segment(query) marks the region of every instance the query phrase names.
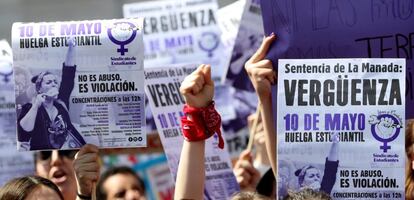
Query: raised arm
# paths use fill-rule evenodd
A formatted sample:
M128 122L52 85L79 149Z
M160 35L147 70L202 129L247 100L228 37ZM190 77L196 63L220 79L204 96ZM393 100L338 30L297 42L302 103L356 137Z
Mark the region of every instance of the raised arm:
M339 140L339 136L337 132L336 132L331 135L332 139L332 142L327 159L330 161L335 161L335 162L339 160L338 155L339 148L338 146Z
M265 59L266 54L270 46L276 37L272 34L271 36L265 37L261 45L254 55L246 62L245 67L246 70L259 98L261 109L261 113L263 121L266 140L266 146L267 152L274 173L276 176L276 134L272 110L271 87L272 84L275 84L276 76L273 70L273 66L270 60Z
M205 178L205 168L204 164L205 146L205 140L193 142L191 142L184 140L183 146L180 158L177 175L174 198L178 200L183 199L203 199L204 184ZM185 78L181 85L180 92L183 95L188 106L199 108L207 107L212 101L214 93L214 84L211 78L211 69L209 65L200 65L194 72ZM188 120L192 121L192 116L187 116Z
M59 99L63 102L68 109L69 109L69 101L70 95L74 87L74 83L76 68L76 43L75 38L72 37L68 39L68 47L64 63L63 64L61 81L58 98Z
M71 37L73 38L69 38L67 42L68 42L68 50L65 58L64 65L68 67L72 67L76 65L76 60L75 62L76 54L76 43L75 38Z

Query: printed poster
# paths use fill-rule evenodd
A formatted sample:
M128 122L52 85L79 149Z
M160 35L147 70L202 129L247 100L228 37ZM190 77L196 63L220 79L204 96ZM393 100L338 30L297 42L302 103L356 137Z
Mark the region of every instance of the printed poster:
M378 0L364 1L342 1L326 0L298 2L287 0L261 0L263 16L264 28L266 35L274 32L277 38L273 46L268 54L268 58L272 60L277 69L277 59L282 58L288 59L317 58L406 58L406 79L407 85L405 93L407 101L406 110L413 110L414 102L414 53L412 49L414 45L414 4L413 0L389 1ZM407 119L414 118L414 112L406 112Z
M0 128L0 186L4 185L8 181L13 178L26 175L31 175L35 173L34 164L34 159L32 153L25 153L17 152L16 147L16 128L15 123L16 119L14 91L13 68L12 62L13 64L12 50L9 44L6 40L0 40Z
M144 95L143 42L142 35L143 19L122 19L116 20L77 21L46 23L14 23L12 31L12 35L14 58L16 102L18 147L19 151L55 149L73 149L78 148L87 143L94 144L102 148L146 147L146 135L143 129L145 125L144 116Z
M244 9L247 0L238 0L233 3L221 8L217 12L217 23L221 31L221 40L225 48L226 55L223 57L227 58L226 63L225 67L229 65L230 60L234 45L238 32L241 19Z
M175 66L171 66L147 69L145 71L146 84L145 88L152 110L154 114L155 120L164 150L167 157L170 170L172 174L173 180L176 180L178 165L182 146L184 141L181 130L181 118L184 114L182 111L185 101L179 92L180 85L184 78L196 69L196 65L179 65ZM216 135L206 140L205 160L206 170L204 199L228 199L230 196L239 191L239 187L233 173L229 155L227 152L227 144L224 149L218 149L218 136Z
M145 25L143 30L145 46L145 64L146 68L161 66L165 66L165 64L190 63L206 63L211 64L213 80L218 83L222 81L227 70L227 58L222 56L225 48L220 39L221 35L220 29L218 25L216 13L218 9L218 5L216 0L209 0L205 1L195 0L183 0L179 1L171 0L163 0L161 1L151 1L129 4L125 4L123 8L124 17L128 18L137 17L145 17Z
M232 109L235 114L234 117L223 120L223 128L232 158L237 158L241 152L246 149L249 138L248 121L247 119L249 115L255 113L258 103L258 98L253 86L244 68L245 63L255 52L261 44L263 36L263 29L260 6L260 2L255 0L246 0L237 35L235 41L225 81L225 86L221 93L217 94L217 99L223 101L228 110Z
M405 176L403 172L405 168L405 93L406 85L405 78L406 72L405 59L279 59L278 68L277 128L278 164L278 196L280 200L286 195L288 190L298 191L305 188L309 188L327 193L335 200L344 199L404 199Z

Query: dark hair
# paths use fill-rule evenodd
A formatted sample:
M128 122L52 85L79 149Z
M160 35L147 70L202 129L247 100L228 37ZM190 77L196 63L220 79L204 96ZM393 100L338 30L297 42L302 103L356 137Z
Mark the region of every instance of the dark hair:
M332 200L332 199L329 195L322 191L316 191L309 188L307 188L300 191L296 192L289 191L287 196L283 199L286 200Z
M23 200L35 189L43 185L53 190L57 193L61 200L65 200L64 199L60 191L56 185L51 181L47 179L37 176L26 176L24 177L16 178L11 180L8 182L1 188L0 193L0 199L5 200Z
M245 191L243 192L239 192L232 196L231 200L269 200L271 199L267 197L262 195L255 192L249 192Z
M136 178L136 179L141 186L143 191L142 191L145 195L145 187L144 183L140 177L129 167L124 166L120 166L118 167L114 167L109 169L101 175L101 176L97 184L96 195L97 199L102 200L108 199L107 198L107 193L103 187L104 184L106 180L110 177L118 174L131 175Z
M263 176L260 180L256 187L257 192L262 195L269 197L270 197L275 193L276 185L276 180L271 167Z
M36 92L39 92L41 86L42 80L43 82L43 77L47 75L52 74L51 72L47 71L46 72L42 72L37 75L33 77L32 76L31 82L35 84Z
M311 165L307 165L303 167L302 168L295 171L295 174L298 178L299 187L300 185L301 187L304 180L304 178L306 174L306 171L309 169L313 169L311 168L317 169L317 168Z

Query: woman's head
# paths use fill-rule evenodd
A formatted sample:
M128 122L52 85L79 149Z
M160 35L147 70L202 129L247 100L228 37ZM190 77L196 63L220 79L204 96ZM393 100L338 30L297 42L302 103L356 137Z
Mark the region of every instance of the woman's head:
M298 169L295 173L295 175L298 176L298 182L300 187L303 188L319 189L321 186L321 174L319 170L319 169L311 165L308 165L300 169Z
M97 184L97 199L106 200L124 199L128 199L145 200L146 198L145 196L146 192L144 183L138 175L131 168L127 167L120 166L118 167L114 167L108 170L102 174Z
M75 171L73 167L74 158L77 151L73 150L62 150L58 151L54 150L52 151L40 151L35 153L35 157L36 175L46 178L52 181L58 188L66 199L76 199L76 192L77 188L76 184Z
M35 87L38 94L43 94L41 93L50 94L52 95L47 95L51 97L56 97L57 95L56 93L58 92L59 84L58 80L56 76L50 72L46 71L47 72L43 72L38 75L33 77L31 81L35 84Z
M59 190L55 184L49 180L41 177L35 176L24 176L26 177L17 178L10 181L3 186L0 191L0 199L15 200L33 200L37 199L52 200L59 200L57 199L63 200L63 197Z

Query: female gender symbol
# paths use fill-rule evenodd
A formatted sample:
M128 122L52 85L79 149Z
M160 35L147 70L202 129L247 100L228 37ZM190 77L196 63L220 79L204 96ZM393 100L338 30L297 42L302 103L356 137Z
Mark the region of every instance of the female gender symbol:
M117 28L115 32L115 34L115 36L120 38L122 37L126 37L123 35L119 35L121 34L116 32L117 31L122 31L123 34L132 31L132 33L130 37L123 41L117 40L112 33L112 31L113 27L108 28L107 31L109 38L112 42L118 45L120 45L120 48L117 49L117 52L120 52L122 56L123 54L124 56L125 52L128 52L128 49L124 47L135 39L137 33L136 32L137 29L135 25L129 22L116 22L114 27ZM118 27L116 26L119 25L124 25L124 26ZM126 25L129 25L129 27L125 28L125 24Z
M394 116L389 114L384 114L376 116L378 121L379 119L379 122L371 125L371 132L375 139L385 144L379 147L386 153L388 149L391 149L391 146L388 146L387 143L389 143L396 139L398 137L400 130L401 126L398 122L400 121ZM388 118L392 119L395 123L397 123L399 124L393 124L390 126L395 128L395 129L394 133L389 137L387 138L383 138L379 135L377 133L375 127L376 129L376 125L381 125L380 122L382 118Z
M204 51L207 51L208 53L208 57L212 57L213 56L213 52L219 45L219 40L220 42L218 35L212 32L204 32L203 34L202 32L201 38L198 42L199 47ZM203 39L206 38L208 39ZM202 42L205 41L207 42ZM205 43L207 44L202 44Z

